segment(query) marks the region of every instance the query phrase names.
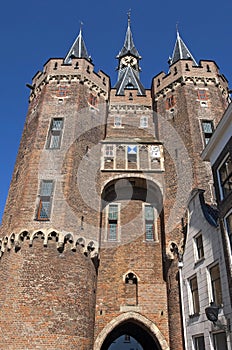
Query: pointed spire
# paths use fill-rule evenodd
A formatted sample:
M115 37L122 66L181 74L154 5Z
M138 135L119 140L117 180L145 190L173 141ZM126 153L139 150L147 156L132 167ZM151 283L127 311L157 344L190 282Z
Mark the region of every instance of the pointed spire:
M141 57L138 52L134 45L133 38L131 30L131 24L130 26L131 21L130 19L131 15L131 11L129 9L128 16L128 25L125 39L123 48L122 48L117 57L118 58L122 58L120 57L124 56L128 54L131 54L136 57L140 59Z
M177 37L173 52L172 56L169 60L169 63L170 65L176 62L181 59L190 59L194 62L192 63L197 66L198 65L196 61L187 47L180 36L178 29L177 27Z
M67 64L71 62L72 58L84 58L90 61L90 57L88 54L82 34L82 27L83 23L81 21L80 24L80 29L79 34L68 52L63 62Z
M124 95L124 89L132 89L137 90L137 95L146 95L146 92L140 80L139 74L140 72L139 61L141 58L134 44L130 24L130 10L128 16L128 25L124 45L122 49L117 57L119 61L118 69L118 79L116 85L113 87L117 90L116 95Z

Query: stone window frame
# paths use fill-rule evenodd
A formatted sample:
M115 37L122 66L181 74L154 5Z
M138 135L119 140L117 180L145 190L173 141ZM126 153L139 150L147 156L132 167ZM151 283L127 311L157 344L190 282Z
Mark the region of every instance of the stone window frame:
M114 118L114 128L123 128L122 123L122 116L120 115L115 115Z
M200 313L200 305L199 294L198 281L197 274L195 274L189 278L188 281L188 296L189 302L189 316L191 317L198 316ZM193 285L193 281L196 281L195 286Z
M113 243L114 242L120 242L121 238L121 203L119 202L110 202L105 208L105 241ZM114 206L112 205L117 206L118 210L117 211L116 229L116 239L110 239L109 234L109 210L110 206Z
M52 118L51 120L47 138L46 147L46 149L53 150L55 150L60 149L61 145L62 138L64 125L64 118L59 118ZM56 121L61 121L61 127L59 128L55 128L54 126ZM58 141L54 141L56 140L56 137Z
M145 129L143 128L148 128L149 125L148 120L149 120L148 116L143 115L145 116L140 116L140 128Z
M120 170L131 171L135 171L146 170L151 171L153 170L152 165L153 162L158 162L160 167L154 170L163 171L163 156L162 149L160 144L146 144L146 145L138 143L125 143L119 144L121 143L115 143L109 142L104 144L103 142L102 147L101 170L106 171L116 171ZM136 164L136 168L132 169L129 167L128 156L128 147L137 147L136 159L132 163ZM121 168L116 168L117 160L117 148L122 146L125 156L124 160L125 162L125 167ZM140 166L140 160L141 152L143 147L147 147L148 153L148 160L146 169ZM109 156L106 152L106 147L113 145L113 155ZM105 167L105 162L113 162L113 167L109 169L109 168Z
M60 98L65 97L66 97L68 92L68 86L66 85L60 85L58 88L57 93L57 97L62 97Z
M205 147L208 143L213 134L215 129L214 125L214 121L211 119L200 119L201 126L201 130L203 138L203 143ZM204 125L206 125L207 124L211 126L211 131L209 132L208 133L204 127Z
M38 204L36 210L36 218L34 218L38 221L49 221L51 216L53 197L53 196L55 184L54 180L50 179L42 179L40 182L39 189ZM50 184L51 186L50 190L48 192L48 187L46 190L46 184Z
M207 89L199 88L197 91L198 100L201 101L207 101L208 99L208 95L207 91L208 93Z
M194 243L194 248L195 258L196 262L198 262L204 259L204 243L203 238L202 231L199 231L194 237L193 239ZM201 244L199 245L200 238L201 236Z
M204 334L197 334L199 335L194 335L192 339L193 345L193 349L196 350L205 350L205 343ZM203 339L203 344L202 342Z
M220 331L216 332L212 332L211 335L211 342L213 346L214 350L228 350L227 339L228 337L225 331ZM221 337L219 336L223 335L224 344L222 345L221 338L218 342L216 338ZM223 347L222 349L221 344Z
M155 204L149 203L142 203L143 215L143 225L144 241L149 243L150 242L158 242L158 237L157 220L158 216L157 211L154 205ZM153 238L151 239L147 238L146 225L146 207L152 207L153 209ZM150 225L150 222L149 223Z
M220 265L218 261L215 262L207 267L207 276L208 288L208 292L209 304L212 302L214 302L218 307L222 307L223 302L222 285L221 276ZM216 279L212 279L212 269L216 268L217 267L218 267L219 275L220 276Z
M169 110L174 107L176 103L175 97L172 93L172 95L168 96L165 101L165 106L166 110Z
M126 144L126 160L127 168L129 163L135 163L137 166L137 170L139 167L139 145L137 144ZM129 153L129 148L133 148L134 150L136 147L136 152L134 153Z

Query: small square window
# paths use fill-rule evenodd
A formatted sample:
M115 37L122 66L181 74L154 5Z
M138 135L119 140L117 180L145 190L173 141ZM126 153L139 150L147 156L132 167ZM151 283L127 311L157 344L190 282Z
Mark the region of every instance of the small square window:
M140 117L140 127L143 128L147 128L148 126L148 117L147 116L144 116Z
M121 127L122 125L121 120L121 116L115 116L114 119L114 127Z
M57 94L58 97L65 97L67 94L67 86L59 86Z
M207 100L208 99L206 90L202 89L199 89L198 92L198 99L202 101L203 100Z

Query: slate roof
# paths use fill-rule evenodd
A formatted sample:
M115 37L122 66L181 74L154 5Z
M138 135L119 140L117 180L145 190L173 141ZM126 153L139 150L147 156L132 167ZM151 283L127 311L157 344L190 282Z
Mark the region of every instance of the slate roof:
M73 44L67 54L63 62L67 64L71 62L72 58L84 58L90 61L90 57L88 54L85 43L83 39L82 32L81 27L80 30L79 34L75 40Z
M123 48L122 48L117 57L118 58L120 58L128 54L130 54L139 59L141 59L141 57L134 44L133 39L132 33L131 31L130 20L130 16L128 16L128 25L126 34Z
M191 53L180 36L179 32L177 30L177 37L174 48L172 56L169 60L169 63L170 65L176 62L181 59L185 59L192 60L194 65L198 66L197 62L196 61Z
M119 78L115 86L113 87L117 89L117 95L124 95L124 90L127 89L136 89L138 90L137 94L140 95L146 95L145 90L141 82L140 82L138 74L132 67L128 66L129 67L124 68L124 70L120 72Z

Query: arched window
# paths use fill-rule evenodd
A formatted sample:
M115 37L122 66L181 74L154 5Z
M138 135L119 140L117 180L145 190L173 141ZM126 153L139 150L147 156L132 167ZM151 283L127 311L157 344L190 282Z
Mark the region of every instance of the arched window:
M137 276L132 272L129 272L125 277L125 301L126 305L135 306L138 304L138 280Z

